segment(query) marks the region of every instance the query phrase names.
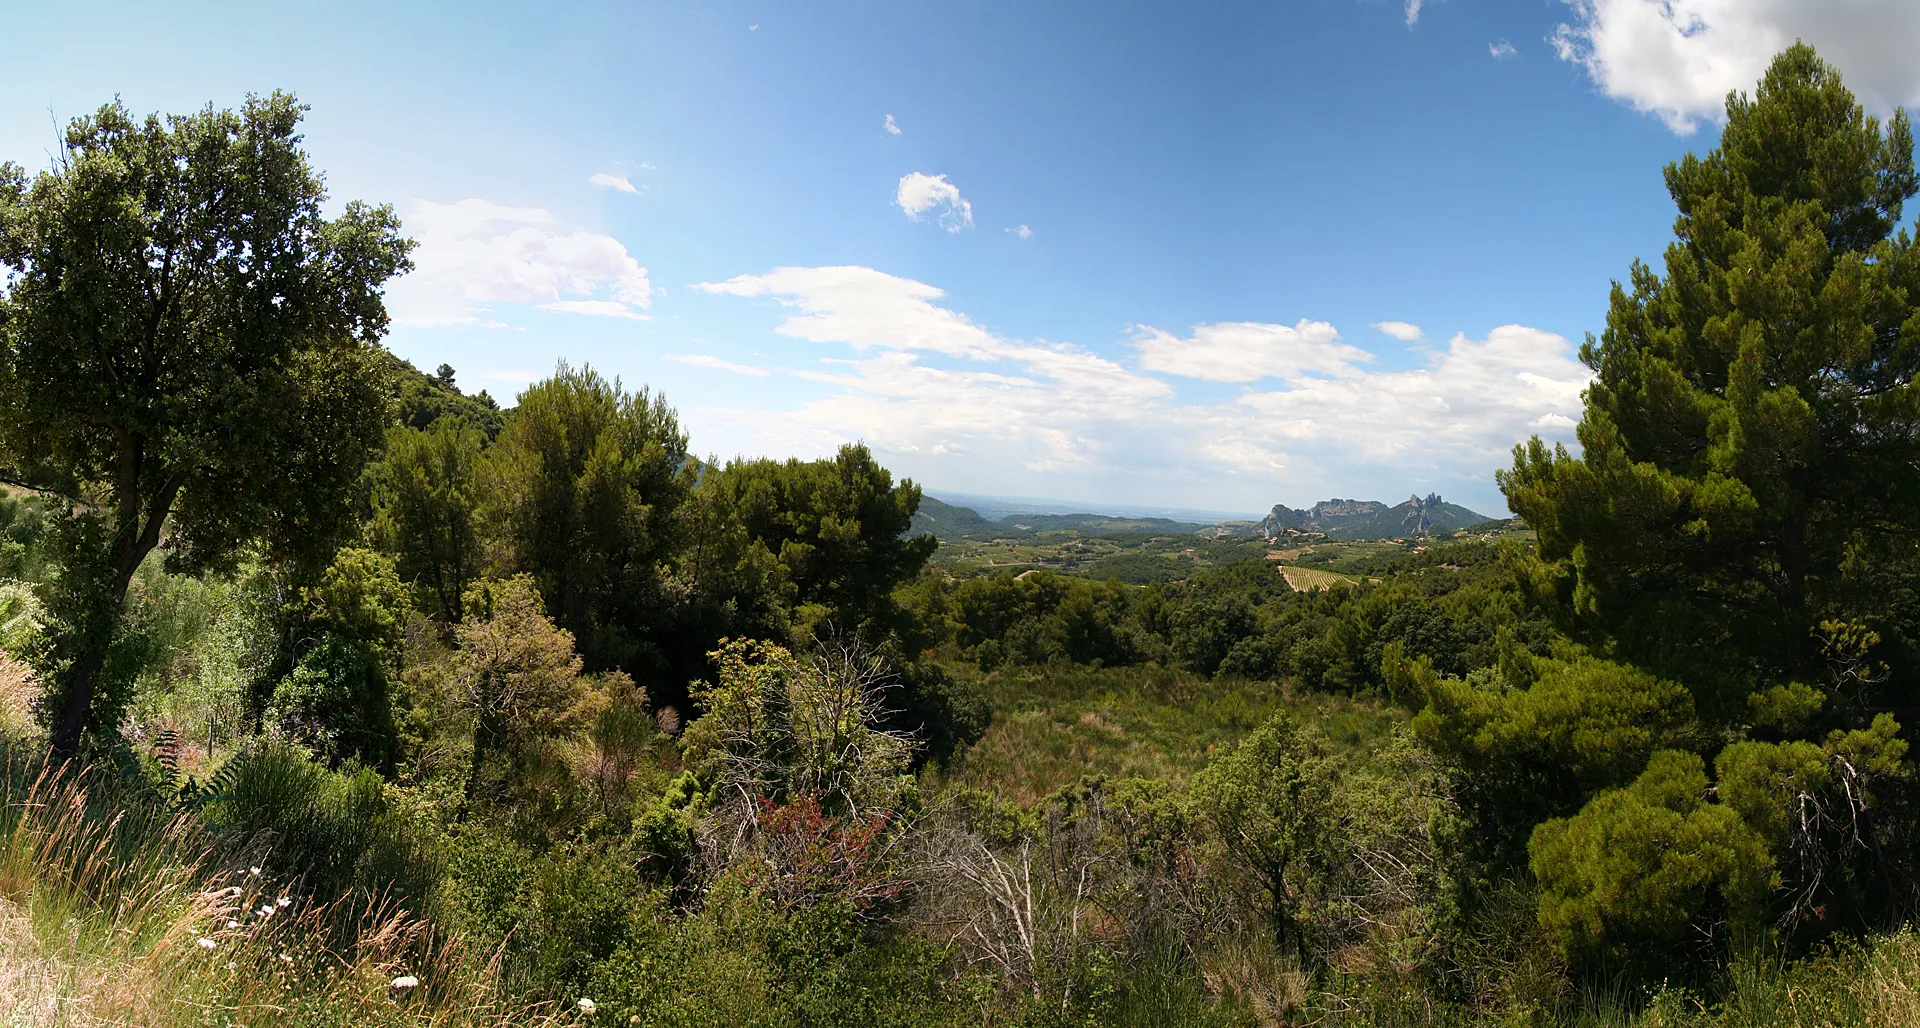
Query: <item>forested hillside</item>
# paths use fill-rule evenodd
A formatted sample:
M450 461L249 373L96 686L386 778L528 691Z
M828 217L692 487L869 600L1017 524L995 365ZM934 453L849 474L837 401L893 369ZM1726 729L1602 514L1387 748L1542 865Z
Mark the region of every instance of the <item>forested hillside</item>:
M1353 542L1277 534L1204 540L1189 525L1025 518L1011 543L849 444L827 459L703 461L667 397L565 363L506 403L387 353L384 289L411 266L406 228L388 206L330 202L298 136L304 108L282 93L168 120L109 105L67 126L62 161L39 175L0 165L0 788L0 1020L29 1025L1799 1025L1920 1024L1920 785L1910 747L1920 660L1920 257L1903 206L1919 190L1908 118L1870 119L1812 49L1795 45L1728 108L1720 145L1665 169L1678 219L1662 264L1630 267L1581 356L1594 372L1576 452L1525 441L1497 480L1527 528L1460 532L1471 513L1433 497L1332 516L1427 521L1428 541Z

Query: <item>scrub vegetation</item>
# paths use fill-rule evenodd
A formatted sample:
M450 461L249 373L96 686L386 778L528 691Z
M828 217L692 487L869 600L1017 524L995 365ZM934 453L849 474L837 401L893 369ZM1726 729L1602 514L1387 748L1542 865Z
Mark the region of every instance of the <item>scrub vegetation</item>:
M948 538L915 526L923 498L856 444L822 460L700 459L665 397L565 364L503 406L385 352L382 287L407 270L411 243L388 207L329 204L299 142L300 104L281 94L174 118L138 118L116 104L73 122L51 170L0 172L0 1020L19 1025L1271 1025L1858 1026L1920 1023L1920 786L1910 745L1920 670L1920 255L1901 211L1919 189L1907 117L1869 119L1829 65L1797 45L1729 108L1720 146L1665 170L1679 216L1662 266L1632 266L1582 357L1594 371L1576 453L1522 442L1498 482L1521 519L1397 541L1202 536L1189 527L1083 518L1000 537L942 506Z

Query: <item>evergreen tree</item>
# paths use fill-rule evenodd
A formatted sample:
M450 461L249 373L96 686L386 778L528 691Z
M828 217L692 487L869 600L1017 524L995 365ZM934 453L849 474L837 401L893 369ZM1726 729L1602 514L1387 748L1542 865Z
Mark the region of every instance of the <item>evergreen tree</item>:
M1636 261L1627 285L1614 285L1605 333L1583 346L1582 358L1595 372L1579 431L1583 456L1549 451L1536 437L1500 479L1510 503L1539 533L1542 556L1560 566L1583 628L1695 690L1702 712L1737 720L1754 688L1825 673L1822 622L1859 622L1881 633L1884 657L1898 656L1893 687L1911 688L1914 611L1885 606L1887 580L1911 574L1920 532L1920 392L1920 256L1906 230L1895 232L1904 201L1916 193L1910 122L1902 111L1883 126L1863 112L1834 70L1803 45L1777 57L1752 97L1730 96L1722 144L1704 158L1689 156L1665 171L1679 213L1663 276Z

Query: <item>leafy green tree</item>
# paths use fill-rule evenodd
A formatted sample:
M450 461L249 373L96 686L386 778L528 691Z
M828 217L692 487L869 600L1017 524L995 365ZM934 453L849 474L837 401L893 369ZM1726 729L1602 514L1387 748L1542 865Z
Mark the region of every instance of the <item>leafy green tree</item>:
M524 574L504 581L482 581L470 589L465 605L471 614L456 630L459 647L454 678L459 706L475 722L467 798L497 798L512 784L509 772L546 743L561 739L588 725L596 711L591 683L581 675L582 661L574 652L573 637L546 616L533 578Z
M165 535L176 570L229 563L241 542L263 537L280 552L313 559L349 528L350 506L339 502L380 440L389 401L377 340L388 325L379 287L409 265L392 209L350 203L332 220L322 214L324 190L299 143L300 104L278 93L249 99L241 110L138 120L117 102L70 124L56 166L30 181L17 164L0 165L0 262L9 274L0 306L0 447L18 467L51 467L74 485L52 546L60 569L53 584L48 644L38 658L50 688L43 704L56 756L75 754L87 732L113 732L126 699L128 662L114 656L123 599L134 571Z
M388 430L386 452L374 469L372 534L383 550L393 556L400 574L423 595L425 605L449 625L459 623L463 613L462 598L483 567L480 513L483 503L482 455L487 441L483 430L459 418L439 418L424 430L400 425Z
M1888 636L1888 651L1909 655L1893 670L1894 686L1911 689L1914 611L1885 605L1890 584L1913 577L1920 532L1920 382L1920 255L1907 231L1896 232L1904 202L1916 193L1911 126L1903 110L1883 125L1863 112L1834 69L1803 44L1778 55L1752 97L1730 95L1721 144L1704 158L1690 156L1666 168L1666 184L1679 212L1663 275L1636 261L1626 285L1615 284L1603 336L1584 345L1581 357L1595 372L1579 431L1581 458L1535 441L1516 450L1514 467L1499 477L1510 504L1539 532L1541 555L1561 569L1580 622L1631 658L1687 683L1715 719L1737 719L1751 690L1824 672L1816 626L1826 619L1858 620Z
M302 635L292 671L276 686L265 711L265 721L336 764L353 758L390 775L400 753L390 685L398 671L404 621L409 612L408 598L391 560L373 551L351 547L341 549L315 585L303 590L297 623Z
M645 391L628 393L589 368L575 370L562 363L553 377L528 388L488 457L495 526L513 570L533 576L553 618L573 635L590 669L620 668L638 676L655 674L665 666L674 601L665 587L666 569L679 546L677 512L693 485L694 469L676 415L663 398Z
M700 489L711 490L745 527L749 536L766 547L785 568L797 620L803 629L830 623L841 632L865 632L878 638L906 627L892 591L915 577L939 544L931 535L908 536L922 493L909 479L895 485L890 473L875 461L866 446L848 444L831 460L777 462L765 459L736 461L708 473Z
M1306 940L1302 904L1328 866L1339 814L1336 792L1337 770L1323 744L1283 712L1277 713L1230 752L1212 761L1193 785L1193 798L1227 849L1264 890L1276 932L1282 944L1299 948Z

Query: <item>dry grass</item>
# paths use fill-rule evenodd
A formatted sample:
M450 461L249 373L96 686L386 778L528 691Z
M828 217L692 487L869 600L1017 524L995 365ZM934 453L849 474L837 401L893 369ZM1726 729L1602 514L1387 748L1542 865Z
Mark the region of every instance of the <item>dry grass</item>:
M516 1025L569 1023L573 1013L509 1008L495 995L493 967L409 912L362 896L319 905L279 891L266 853L224 853L189 820L131 806L114 809L90 776L42 775L22 789L17 775L0 819L0 1023L17 1026L328 1025ZM416 987L394 987L404 975L419 980Z
M39 681L30 667L10 654L0 650L0 737L23 737L33 730L32 703L41 690Z

